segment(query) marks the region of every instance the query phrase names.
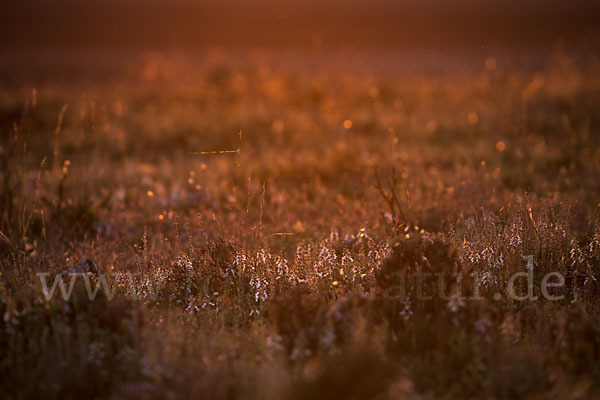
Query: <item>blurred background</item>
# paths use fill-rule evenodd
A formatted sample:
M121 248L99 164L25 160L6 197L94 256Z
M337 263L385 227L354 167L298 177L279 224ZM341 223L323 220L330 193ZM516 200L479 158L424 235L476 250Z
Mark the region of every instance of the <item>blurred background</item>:
M166 55L171 61L184 59L185 63L193 64L206 59L208 54L226 55L228 63L246 63L258 54L267 55L269 65L284 64L289 67L303 62L303 71L310 70L310 63L337 71L364 68L381 73L385 70L397 73L415 72L420 73L478 69L488 56L505 65L514 65L534 71L544 66L557 49L575 50L578 54L597 54L600 3L584 0L479 1L475 0L440 1L436 0L363 1L353 0L284 0L201 0L102 0L26 0L0 4L0 80L5 85L47 77L71 79L79 75L113 76L127 65L145 63L149 54Z
M196 1L186 0L163 1L159 0L26 0L17 2L3 2L0 39L3 49L20 50L30 47L42 48L179 49L196 49L208 46L247 47L352 48L390 47L396 49L411 49L424 47L451 46L466 48L490 45L548 45L559 39L567 40L576 36L591 34L598 27L600 3L587 0L563 1L559 0L497 1L466 0L450 1L428 0L373 0L369 1L349 0L229 0L225 1L209 0Z

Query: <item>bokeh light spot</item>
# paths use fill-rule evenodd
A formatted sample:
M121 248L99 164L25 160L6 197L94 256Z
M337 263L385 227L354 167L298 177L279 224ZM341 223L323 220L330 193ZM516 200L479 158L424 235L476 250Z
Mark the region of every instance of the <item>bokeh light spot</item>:
M479 121L479 117L477 113L473 111L469 113L467 117L468 123L471 125L476 125Z
M497 61L492 57L487 57L484 64L487 69L489 70L493 70L497 68Z
M436 121L432 119L433 120L429 120L426 126L427 131L431 133L435 132L437 130L438 126L437 122Z
M271 127L272 131L279 134L280 133L282 133L285 127L285 123L283 120L277 119L272 122Z

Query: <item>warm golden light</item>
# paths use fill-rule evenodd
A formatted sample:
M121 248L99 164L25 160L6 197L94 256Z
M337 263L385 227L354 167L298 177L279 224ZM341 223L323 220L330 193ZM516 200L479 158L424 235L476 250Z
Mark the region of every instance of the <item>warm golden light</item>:
M0 40L0 398L13 399L306 399L600 399L600 82L600 0L7 0L1 6Z

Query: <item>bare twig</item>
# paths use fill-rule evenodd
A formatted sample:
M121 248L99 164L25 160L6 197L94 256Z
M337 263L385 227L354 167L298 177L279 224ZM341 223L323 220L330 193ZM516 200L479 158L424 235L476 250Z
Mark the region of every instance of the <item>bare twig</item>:
M400 200L397 195L398 181L395 168L392 169L392 179L388 186L387 191L383 186L382 180L379 173L379 166L376 166L374 170L375 183L375 187L388 206L392 216L395 220L401 218L404 222L408 222Z

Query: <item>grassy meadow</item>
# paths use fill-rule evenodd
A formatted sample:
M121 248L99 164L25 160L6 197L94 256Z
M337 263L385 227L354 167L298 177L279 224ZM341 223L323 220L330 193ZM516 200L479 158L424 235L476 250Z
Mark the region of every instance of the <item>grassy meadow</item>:
M347 53L333 56L281 53L238 56L225 52L208 52L195 58L165 53L147 53L128 63L91 61L69 67L45 59L28 71L2 69L0 97L0 398L220 399L342 399L519 398L592 399L600 394L600 67L596 51L571 51L559 48L540 58L479 53L425 68L407 66L402 56ZM116 293L111 299L102 291L89 301L83 278L77 278L67 301L58 290L46 300L40 272L50 285L58 276L68 288L72 272L87 272L93 286L103 276ZM512 274L530 271L536 300L514 300L503 292ZM552 289L559 300L546 300L540 291L542 280L550 271L564 275L564 285ZM399 281L410 282L404 295L392 295ZM417 288L413 279L420 270L428 273ZM518 279L517 293L527 293L527 281ZM445 291L458 296L437 296L438 282Z

